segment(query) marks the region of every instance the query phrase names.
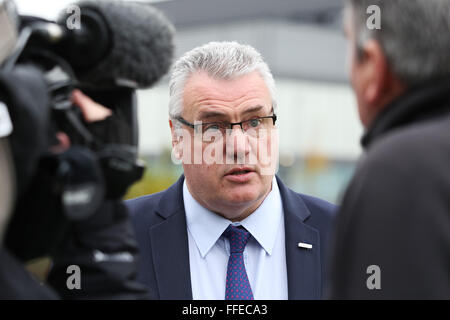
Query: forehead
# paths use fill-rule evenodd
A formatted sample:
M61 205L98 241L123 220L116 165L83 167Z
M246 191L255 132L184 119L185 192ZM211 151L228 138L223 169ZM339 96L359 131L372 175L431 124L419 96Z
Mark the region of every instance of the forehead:
M258 105L271 106L271 96L268 88L260 74L256 71L249 74L232 79L227 80L223 79L215 79L211 77L205 72L196 72L188 79L185 85L183 97L184 111L190 113L199 111L201 109L221 109L226 112L229 111L237 111Z

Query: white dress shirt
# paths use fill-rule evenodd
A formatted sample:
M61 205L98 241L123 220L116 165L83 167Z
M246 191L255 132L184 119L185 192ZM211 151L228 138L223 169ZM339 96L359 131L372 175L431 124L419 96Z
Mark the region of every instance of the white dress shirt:
M234 223L214 213L200 205L191 195L184 180L183 197L187 221L191 281L193 300L206 300L210 299L223 300L225 296L227 266L230 253L229 241L222 234L229 224L242 225L251 235L243 253L245 266L253 294L254 299L283 300L288 298L284 218L282 202L276 179L274 176L271 190L257 210L241 222Z

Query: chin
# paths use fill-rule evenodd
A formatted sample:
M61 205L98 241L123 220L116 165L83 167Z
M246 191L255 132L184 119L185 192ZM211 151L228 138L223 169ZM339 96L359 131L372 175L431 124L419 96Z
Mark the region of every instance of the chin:
M258 189L253 186L248 185L246 186L237 186L229 190L224 191L225 194L227 194L227 200L232 203L240 204L245 203L250 203L256 200L257 200L258 196L259 196Z

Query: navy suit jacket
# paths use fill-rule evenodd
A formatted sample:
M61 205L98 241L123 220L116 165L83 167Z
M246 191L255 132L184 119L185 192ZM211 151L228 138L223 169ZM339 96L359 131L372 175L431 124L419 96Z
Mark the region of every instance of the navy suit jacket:
M179 180L167 190L135 199L126 202L130 210L140 251L140 260L138 274L138 279L149 287L151 298L169 300L173 299L188 300L192 299L187 228L183 197L183 187L184 175ZM320 299L325 285L326 258L330 231L336 206L319 199L296 193L285 186L277 176L280 193L283 204L285 224L286 257L289 299ZM313 245L311 250L298 247L299 241Z

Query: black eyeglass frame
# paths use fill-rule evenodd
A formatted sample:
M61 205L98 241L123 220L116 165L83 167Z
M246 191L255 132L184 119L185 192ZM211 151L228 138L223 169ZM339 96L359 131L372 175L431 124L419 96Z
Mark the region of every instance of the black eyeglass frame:
M269 116L260 117L254 118L239 122L232 123L224 122L210 122L198 124L193 124L187 121L182 117L180 116L175 119L183 124L195 129L196 126L210 125L214 124L227 124L229 125L229 129L232 130L235 125L239 125L244 132L243 126L243 122L244 123L254 120L267 119L271 118L273 121L273 125L276 125L277 115L274 113L273 115ZM273 108L272 111L273 113ZM223 126L226 127L225 125Z

